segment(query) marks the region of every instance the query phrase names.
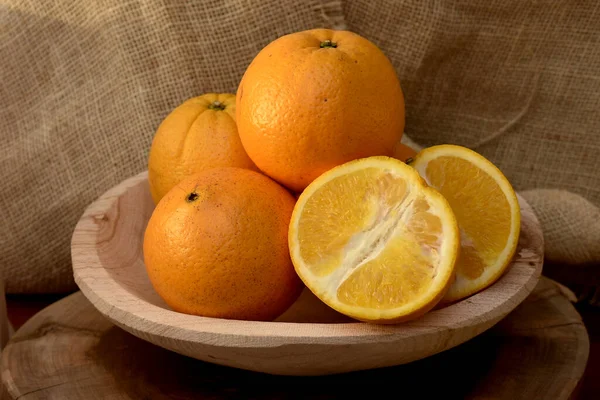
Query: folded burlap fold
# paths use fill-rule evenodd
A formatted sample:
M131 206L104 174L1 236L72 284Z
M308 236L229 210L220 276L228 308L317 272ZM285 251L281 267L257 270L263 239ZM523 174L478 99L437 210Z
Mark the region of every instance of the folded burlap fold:
M545 241L545 274L566 284L577 293L578 299L594 305L600 305L600 209L589 201L578 195L564 190L542 189L536 189L521 192L521 194L534 209L543 229Z
M534 209L543 229L545 242L545 259L550 262L570 265L581 264L600 263L600 209L589 201L579 195L563 190L541 189L527 190L520 193Z

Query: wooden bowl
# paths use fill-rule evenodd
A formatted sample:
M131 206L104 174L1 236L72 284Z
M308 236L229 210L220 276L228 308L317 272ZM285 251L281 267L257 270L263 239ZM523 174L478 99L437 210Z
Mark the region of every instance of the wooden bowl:
M543 258L543 239L539 224L530 206L521 197L522 227L519 246L511 267L494 285L462 301L430 312L418 319L407 323L386 326L356 322L331 310L306 290L292 307L275 322L238 321L194 316L172 311L154 291L145 271L142 248L144 230L154 208L149 192L146 172L125 181L107 192L87 208L75 229L72 240L72 257L75 280L84 294L101 313L123 329L142 339L184 355L208 362L267 373L287 375L322 375L403 364L447 350L472 338L490 328L522 302L534 288L540 276Z

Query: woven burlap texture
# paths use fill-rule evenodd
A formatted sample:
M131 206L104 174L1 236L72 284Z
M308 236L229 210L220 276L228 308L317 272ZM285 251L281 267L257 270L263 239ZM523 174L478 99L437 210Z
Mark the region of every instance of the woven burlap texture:
M349 29L370 39L383 49L397 69L406 97L406 130L411 139L423 146L444 143L460 144L476 150L494 162L507 176L517 190L538 189L563 189L528 191L526 196L539 216L548 242L545 247L547 259L570 264L600 263L600 223L598 207L600 203L600 23L600 9L596 0L537 2L524 2L519 0L452 2L346 0L343 4L345 20Z
M548 210L567 215L573 205L590 209L571 213L574 217L594 214L600 204L600 24L600 11L593 0L544 2L502 1L443 2L346 0L341 4L337 1L226 0L197 2L157 1L50 2L7 0L0 7L1 107L0 175L4 183L0 196L0 260L9 292L54 292L74 289L70 266L69 241L76 222L86 206L108 188L146 168L147 153L154 130L169 111L188 98L209 91L234 91L247 64L265 44L284 33L316 27L348 28L377 43L396 66L407 100L407 134L421 145L455 143L472 147L499 165L517 189L563 189L583 197L583 201L553 202L556 191L539 192L550 200L533 203L547 232L566 232ZM587 262L597 251L598 242L590 242L586 251L547 253L552 257L571 263ZM585 228L600 232L600 223L591 222ZM571 221L575 230L584 221Z
M62 1L58 2L9 0L0 5L0 89L0 176L3 182L0 197L0 260L8 292L60 292L74 289L70 259L70 239L75 225L86 207L104 191L146 168L147 154L152 137L160 121L175 107L188 98L207 92L234 92L246 67L259 50L272 40L283 34L316 27L340 28L343 21L340 2L312 0L284 2L273 0L217 0L194 2L151 0Z
M589 264L600 260L600 230L598 226L600 219L600 209L582 197L567 191L554 189L540 189L521 192L521 194L535 210L544 232L547 261Z

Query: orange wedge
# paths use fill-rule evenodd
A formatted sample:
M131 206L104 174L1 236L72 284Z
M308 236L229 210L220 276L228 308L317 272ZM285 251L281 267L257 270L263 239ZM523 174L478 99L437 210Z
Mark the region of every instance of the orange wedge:
M461 243L460 255L456 264L456 278L442 302L453 302L474 294L495 282L507 268L516 250L520 229L520 207L515 193L510 183L498 168L480 154L464 147L452 145L440 145L425 149L416 156L412 165L427 182L447 199L457 219L460 231Z
M444 295L451 282L459 247L459 238L457 222L447 201L436 191L428 187L415 170L402 162L388 157L370 157L349 162L324 173L309 185L300 196L293 212L289 230L289 247L295 270L308 288L320 299L335 310L358 320L380 323L396 323L420 316L435 306Z

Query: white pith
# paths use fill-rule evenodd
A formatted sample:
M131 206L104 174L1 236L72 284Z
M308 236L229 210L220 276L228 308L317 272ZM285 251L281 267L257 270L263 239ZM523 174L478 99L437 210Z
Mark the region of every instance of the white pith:
M330 306L358 317L363 313L373 319L385 319L413 311L427 305L440 293L440 286L445 286L453 271L453 264L441 255L455 253L458 243L454 219L445 200L439 194L428 189L410 167L403 164L397 169L390 166L389 162L378 158L360 162L333 170L318 179L306 189L299 200L294 213L301 215L308 198L326 183L340 176L365 168L379 167L387 173L400 177L406 181L408 189L404 199L392 207L380 207L377 213L367 225L367 228L355 233L346 244L342 261L339 267L327 276L317 276L307 267L300 254L300 246L290 246L293 260L298 272L309 288L319 297L326 300ZM422 251L434 252L432 257L435 261L431 284L422 296L409 303L397 308L376 310L372 309L346 305L337 299L337 288L354 273L368 262L378 257L385 248L389 240L405 228L406 224L414 214L413 204L417 198L425 198L430 206L428 212L439 217L442 224L442 231L438 239L439 249L423 247ZM298 233L298 224L301 218L293 218L290 230L290 239L292 243L294 233ZM409 168L408 173L402 168Z

